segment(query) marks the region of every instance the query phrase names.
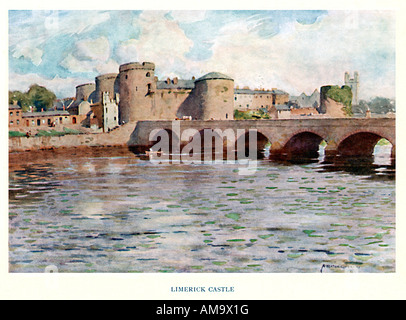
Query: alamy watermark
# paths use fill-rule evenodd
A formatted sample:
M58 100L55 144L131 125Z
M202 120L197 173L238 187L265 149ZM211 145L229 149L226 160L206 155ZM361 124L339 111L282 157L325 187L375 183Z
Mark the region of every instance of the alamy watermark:
M216 128L199 130L192 128L188 128L181 131L179 121L173 121L171 129L155 129L149 134L149 142L156 142L148 152L151 162L155 164L209 164L218 163L237 164L243 166L237 171L241 175L251 175L255 173L257 166L258 147L257 140L257 129L250 129L248 132L244 129L233 129L229 128L224 130Z

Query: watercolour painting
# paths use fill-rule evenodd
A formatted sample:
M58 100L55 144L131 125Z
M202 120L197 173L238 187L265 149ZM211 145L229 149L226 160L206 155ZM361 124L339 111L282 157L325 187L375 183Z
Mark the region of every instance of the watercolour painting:
M9 116L9 154L8 273L238 273L361 273L396 273L396 175L395 160L396 138L396 15L394 10L107 10L68 11L8 10Z

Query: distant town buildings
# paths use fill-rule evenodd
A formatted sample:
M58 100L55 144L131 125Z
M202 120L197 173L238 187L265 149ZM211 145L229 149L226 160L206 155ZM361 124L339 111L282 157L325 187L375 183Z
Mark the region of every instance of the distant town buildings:
M304 93L298 96L291 96L290 101L294 104L296 108L312 108L316 109L319 107L320 103L320 94L319 92L316 88L313 93L309 96L308 96Z
M284 105L288 104L289 100L289 94L281 90L274 88L270 90L260 89L251 90L250 88L246 87L241 89L237 87L234 91L234 108L241 111L254 110L258 110L263 109L267 111L271 114L275 114L276 106L279 105Z

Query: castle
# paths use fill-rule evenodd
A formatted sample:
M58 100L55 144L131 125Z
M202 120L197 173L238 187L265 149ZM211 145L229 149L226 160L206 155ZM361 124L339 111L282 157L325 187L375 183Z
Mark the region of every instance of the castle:
M346 117L342 112L330 113L330 109L340 111L342 106L331 106L321 114L317 111L320 95L316 89L310 98L303 94L291 101L289 94L276 88L271 90L234 87L234 80L227 75L217 72L210 72L197 79L183 80L176 77L172 79L160 80L155 75L155 64L150 62L132 62L120 65L117 73L108 73L97 76L94 83L87 83L76 86L76 95L67 106L63 106L63 110L57 110L42 112L23 112L17 105L9 106L10 116L9 126L16 129L67 126L86 128L95 132L108 132L126 123L144 120L172 120L176 119L193 120L234 120L234 110L245 112L260 110L267 113L267 119L280 119L305 116L340 117ZM348 71L345 75L345 84L351 87L353 94L353 104L358 102L358 89L359 85L358 72L354 73L354 79L350 79ZM306 104L306 100L312 101L311 105ZM292 101L298 105L292 107Z
M197 79L183 80L177 78L160 81L154 74L155 66L152 62L134 63L125 63L119 67L119 73L111 73L97 76L94 83L83 84L76 87L76 100L69 109L74 113L81 115L85 114L89 115L89 125L102 127L108 130L125 123L143 120L168 120L179 119L208 120L214 119L219 120L228 120L233 119L234 105L234 80L226 75L216 72L209 73Z

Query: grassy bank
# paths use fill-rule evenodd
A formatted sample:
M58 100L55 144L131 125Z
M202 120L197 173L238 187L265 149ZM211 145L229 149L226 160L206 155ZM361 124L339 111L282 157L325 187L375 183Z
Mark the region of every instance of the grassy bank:
M60 136L72 134L74 135L81 134L83 133L81 131L64 127L63 131L57 131L52 129L50 130L39 130L37 134L33 135L36 136ZM26 136L26 133L17 131L9 131L9 136L10 138L15 137L21 137Z

